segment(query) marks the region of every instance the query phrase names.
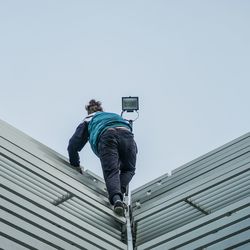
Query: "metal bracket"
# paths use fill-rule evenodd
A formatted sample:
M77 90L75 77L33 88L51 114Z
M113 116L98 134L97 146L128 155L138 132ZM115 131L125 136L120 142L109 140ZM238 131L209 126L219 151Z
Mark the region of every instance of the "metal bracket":
M184 201L188 204L190 205L204 214L207 215L210 213L208 212L203 209L197 204L193 203L192 201L188 200L188 199L187 197Z
M64 195L62 195L62 196L57 198L57 199L52 202L53 205L58 206L60 204L61 204L66 201L72 198L73 196L73 194L72 193L68 193Z

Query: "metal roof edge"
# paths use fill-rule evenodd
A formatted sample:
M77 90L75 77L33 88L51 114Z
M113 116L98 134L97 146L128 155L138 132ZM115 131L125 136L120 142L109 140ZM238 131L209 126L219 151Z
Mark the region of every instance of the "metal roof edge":
M212 150L207 153L202 155L191 161L179 167L178 167L171 172L171 176L172 175L182 170L182 169L194 164L218 152L239 142L248 138L250 138L250 132L248 132L241 136L226 143Z

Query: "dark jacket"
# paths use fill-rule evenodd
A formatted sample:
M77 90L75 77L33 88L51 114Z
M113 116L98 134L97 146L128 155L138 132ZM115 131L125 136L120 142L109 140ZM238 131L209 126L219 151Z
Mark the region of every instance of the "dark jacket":
M114 113L104 112L97 112L87 116L83 121L77 128L75 132L69 141L68 150L70 164L76 167L80 167L80 160L79 153L88 141L89 141L92 149L94 153L98 156L98 143L103 132L109 128L118 127L126 127L131 130L132 130L130 125L128 121L124 119L119 115Z

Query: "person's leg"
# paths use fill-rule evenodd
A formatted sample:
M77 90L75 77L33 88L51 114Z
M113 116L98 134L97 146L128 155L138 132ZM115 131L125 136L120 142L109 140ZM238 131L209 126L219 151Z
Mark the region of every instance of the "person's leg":
M120 141L119 154L121 163L120 168L120 174L121 192L124 194L126 191L126 189L131 180L135 173L136 158L137 152L137 147L133 137L133 134L129 132L125 131L120 134L120 138L119 143Z
M116 132L111 130L112 131L107 131L102 135L101 136L98 147L99 155L103 171L103 173L107 189L109 195L109 199L111 204L114 205L114 203L113 196L117 201L118 197L115 195L118 195L122 200L122 197L119 170L119 161L118 144Z
M120 167L121 171L120 169L120 175L121 191L123 195L127 192L126 191L127 187L135 173L135 168L128 169L127 166L129 165L125 163L122 163Z

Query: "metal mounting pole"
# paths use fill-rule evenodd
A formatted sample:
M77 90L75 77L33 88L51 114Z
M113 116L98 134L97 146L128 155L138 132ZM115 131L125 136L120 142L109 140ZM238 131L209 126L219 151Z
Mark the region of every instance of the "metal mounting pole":
M137 116L134 120L130 119L131 120L124 119L127 120L129 123L131 128L131 132L133 132L133 122L138 119L139 115L138 111L139 109L139 98L137 97L133 97L129 96L131 97L122 97L122 108L121 117L125 111L126 112L132 113L135 112L137 113ZM127 209L125 213L126 222L127 242L127 249L129 250L133 250L133 237L131 227L131 218L132 218L130 206L130 201L129 184L126 189L125 198L125 202L127 206Z
M125 202L127 206L127 210L125 214L126 221L127 239L127 250L133 250L133 238L131 228L131 216L130 203L130 199L129 184L126 189L125 198ZM133 131L133 120L129 120L130 126L131 124L131 128Z
M128 185L126 190L125 197L125 202L127 206L127 209L125 214L126 222L127 239L127 250L131 250L135 249L133 247L133 238L131 228L131 220L130 222L131 218L130 205L130 198L129 187Z

